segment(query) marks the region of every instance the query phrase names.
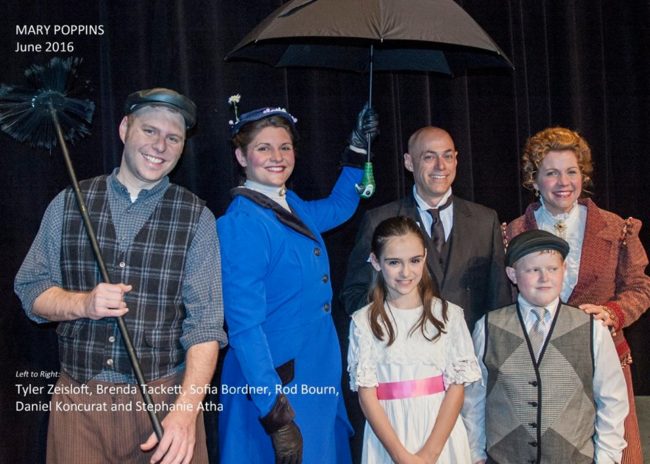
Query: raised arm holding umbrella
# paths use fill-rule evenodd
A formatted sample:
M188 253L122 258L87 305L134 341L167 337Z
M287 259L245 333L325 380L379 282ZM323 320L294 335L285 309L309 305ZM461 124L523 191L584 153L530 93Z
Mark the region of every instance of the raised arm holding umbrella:
M220 451L222 462L333 463L350 462L349 437L351 431L341 393L341 353L331 313L332 295L328 257L321 234L345 222L354 212L360 200L353 186L361 180L367 140L377 134L377 119L373 111L366 107L360 114L348 147L343 154L341 175L328 198L307 202L285 186L295 167L296 119L283 108L267 107L245 113L232 121L231 132L237 162L244 169L246 181L233 190L233 199L225 215L217 220L223 263L223 283L225 312L231 347L226 355L221 382L229 387L221 398L223 409L219 416Z

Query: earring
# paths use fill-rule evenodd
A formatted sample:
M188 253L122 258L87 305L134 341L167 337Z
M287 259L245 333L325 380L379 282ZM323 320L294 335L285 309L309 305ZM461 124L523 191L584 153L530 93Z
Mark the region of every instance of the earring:
M538 197L539 199L540 193L538 189L534 189L534 195L537 199Z

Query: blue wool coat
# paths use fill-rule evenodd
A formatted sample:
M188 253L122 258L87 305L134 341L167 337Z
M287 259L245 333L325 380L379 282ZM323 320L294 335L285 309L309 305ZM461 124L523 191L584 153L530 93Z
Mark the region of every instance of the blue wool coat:
M320 234L341 224L353 214L360 200L353 185L361 180L362 170L345 167L329 197L315 201L303 201L292 191L287 191L287 201L294 215L268 207L271 202L264 206L245 195L236 195L225 215L218 219L217 226L221 247L224 305L230 345L223 366L220 401L224 407L219 417L221 463L274 463L271 441L258 420L270 411L279 393L284 392L296 413L296 421L304 440L303 463L350 463L349 436L351 432L340 388L341 374L341 353L331 314L332 291L328 258L324 242ZM293 380L284 386L275 368L293 360Z

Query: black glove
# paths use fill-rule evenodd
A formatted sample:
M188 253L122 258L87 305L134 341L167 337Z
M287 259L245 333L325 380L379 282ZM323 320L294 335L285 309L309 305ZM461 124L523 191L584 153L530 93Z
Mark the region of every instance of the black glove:
M302 463L302 457L303 441L301 433L294 421L295 413L284 394L279 394L273 407L269 413L260 419L262 425L266 432L271 438L275 454L275 460L276 464L298 464Z
M356 125L350 136L349 145L355 149L354 151L362 151L365 155L368 150L368 139L374 140L379 133L379 123L377 113L366 103L358 115Z

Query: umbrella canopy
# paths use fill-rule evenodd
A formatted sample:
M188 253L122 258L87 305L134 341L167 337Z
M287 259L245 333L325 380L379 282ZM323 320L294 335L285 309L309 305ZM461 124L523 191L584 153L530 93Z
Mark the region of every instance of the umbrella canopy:
M256 27L226 56L226 60L237 59L257 61L278 67L296 66L332 68L362 72L376 70L404 70L427 71L451 74L467 69L489 67L512 67L510 61L484 30L453 0L327 0L293 0L277 9ZM371 44L374 50L372 64L368 58Z
M473 68L512 66L506 56L478 24L459 6L452 0L292 0L277 9L256 27L226 56L226 60L239 59L256 61L279 67L297 66L334 68L369 73L369 104L372 104L372 88L373 70L406 70L438 72L450 75L462 70ZM368 140L368 158L362 183L356 187L362 197L367 198L373 194L375 188L370 159L370 140Z

